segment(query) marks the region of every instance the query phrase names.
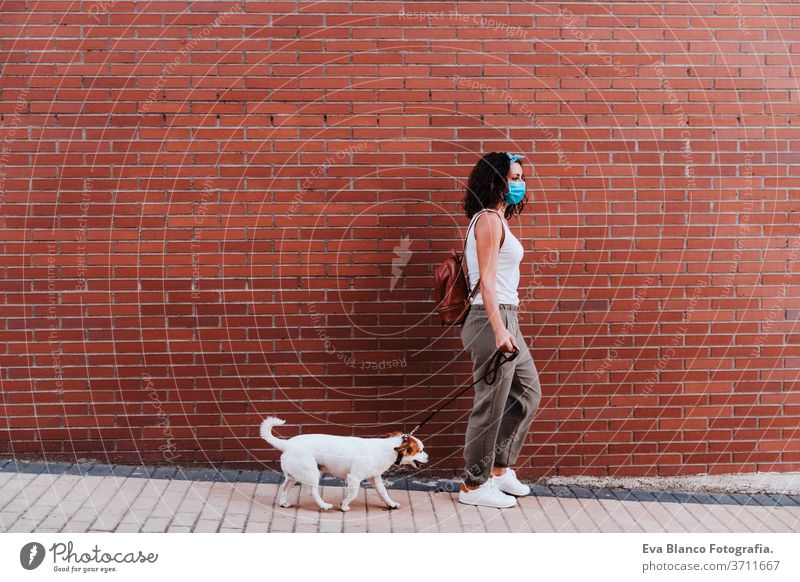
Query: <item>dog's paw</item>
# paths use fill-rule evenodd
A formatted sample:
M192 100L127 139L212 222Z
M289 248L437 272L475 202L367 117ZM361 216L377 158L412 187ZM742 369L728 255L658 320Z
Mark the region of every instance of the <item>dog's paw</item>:
M323 510L328 510L332 509L333 505L329 503L324 503L319 507Z
M288 508L292 506L293 505L289 502L285 500L279 502L279 506L284 508Z
M341 507L341 509L344 513L345 512L349 511L349 505L344 505L344 503Z
M393 501L391 503L387 503L388 508L391 509L396 509L400 507L401 506L397 503Z

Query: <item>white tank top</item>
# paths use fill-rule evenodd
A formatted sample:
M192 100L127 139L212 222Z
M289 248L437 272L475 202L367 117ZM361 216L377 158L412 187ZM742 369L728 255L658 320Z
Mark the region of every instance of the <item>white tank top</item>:
M503 218L503 224L505 231L505 239L498 255L495 285L497 297L499 304L519 305L518 286L520 278L520 271L519 267L524 254L524 248L517 238L513 234ZM468 229L465 253L469 278L470 292L474 289L480 276L477 255L474 223L480 215L487 210L483 210L475 214L471 223L472 228ZM483 304L482 294L480 289L473 299L471 304Z

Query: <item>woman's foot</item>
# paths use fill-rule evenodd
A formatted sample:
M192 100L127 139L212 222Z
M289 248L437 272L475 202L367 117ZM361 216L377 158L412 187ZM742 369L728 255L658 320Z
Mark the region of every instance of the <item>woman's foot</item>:
M504 493L498 489L493 478L491 478L480 486L473 488L469 488L462 482L459 493L458 499L461 503L473 505L479 505L497 508L504 508L513 507L517 502L513 496Z
M506 468L505 472L501 476L493 475L490 481L494 482L498 490L506 494L517 496L526 496L530 494L530 487L520 482L517 478L512 468Z

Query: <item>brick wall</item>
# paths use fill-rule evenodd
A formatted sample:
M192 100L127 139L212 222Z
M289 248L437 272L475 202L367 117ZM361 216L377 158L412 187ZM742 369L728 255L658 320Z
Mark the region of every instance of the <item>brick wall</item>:
M2 224L2 308L0 454L24 457L274 468L277 454L258 438L258 422L270 413L287 419L282 435L313 431L370 436L413 425L428 409L469 381L470 366L456 329L442 329L432 303L432 270L459 241L468 222L458 206L467 174L479 156L495 149L527 153L533 200L511 226L526 248L520 287L522 325L541 375L544 397L519 465L525 477L559 474L626 475L800 470L800 330L799 92L800 6L793 1L386 3L362 2L1 2ZM454 474L459 470L470 392L435 419L421 434L433 458L427 474Z

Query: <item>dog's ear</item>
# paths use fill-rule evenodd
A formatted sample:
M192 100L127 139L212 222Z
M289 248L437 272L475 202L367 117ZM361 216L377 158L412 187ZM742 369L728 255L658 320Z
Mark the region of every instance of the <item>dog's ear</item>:
M416 441L416 439L412 438L402 444L394 449L394 450L398 452L403 451L404 454L409 455L414 455L418 453L421 449Z
M399 431L393 431L385 434L387 435L385 436L402 436L403 433Z
M397 452L401 452L406 455L412 454L416 453L414 445L412 441L404 441L400 446L393 448Z

